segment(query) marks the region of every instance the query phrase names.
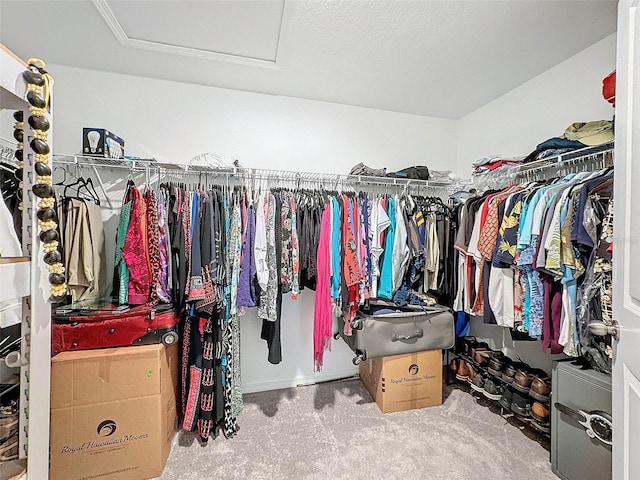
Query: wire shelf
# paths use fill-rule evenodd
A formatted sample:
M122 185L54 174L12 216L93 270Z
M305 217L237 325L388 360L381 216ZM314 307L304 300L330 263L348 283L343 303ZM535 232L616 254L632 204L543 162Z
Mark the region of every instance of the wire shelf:
M488 188L503 188L511 184L526 181L546 180L555 176L584 171L601 169L613 166L614 154L614 142L606 144L579 149L531 162L508 166L480 175L472 176L472 185L481 190Z
M168 163L161 163L151 159L116 159L75 155L52 155L55 165L76 165L81 167L102 168L117 168L124 169L134 172L144 172L154 175L181 178L200 176L224 177L229 180L264 180L277 182L308 183L313 182L322 184L323 186L332 185L336 187L348 185L350 186L367 185L394 186L417 188L444 188L453 185L453 181L434 181L389 177L380 177L360 175L320 173L236 167L227 167L219 168L203 165Z

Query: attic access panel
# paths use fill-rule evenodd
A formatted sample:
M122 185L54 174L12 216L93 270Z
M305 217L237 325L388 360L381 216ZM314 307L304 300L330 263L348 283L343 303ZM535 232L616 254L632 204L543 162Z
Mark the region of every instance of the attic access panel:
M96 6L109 25L113 32L125 46L163 51L190 56L223 55L276 63L285 0L268 1L175 1L171 2L155 1L116 1L94 0Z

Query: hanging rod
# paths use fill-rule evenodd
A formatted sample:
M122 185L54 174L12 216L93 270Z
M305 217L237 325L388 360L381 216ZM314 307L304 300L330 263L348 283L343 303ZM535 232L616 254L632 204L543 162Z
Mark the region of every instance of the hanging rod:
M613 166L614 142L597 146L587 147L523 164L512 165L472 177L472 184L481 189L484 185L493 188L503 188L512 183L525 179L530 181L547 179L549 172L560 174L569 170L576 169L592 164L599 163L602 168Z
M548 170L554 168L559 170L570 164L578 166L581 163L585 163L593 161L594 157L604 157L608 154L613 154L614 148L614 142L603 144L603 145L587 147L552 156L535 161L526 163L519 165L514 165L507 168L510 174L517 176L525 175L529 171Z
M387 186L394 185L414 188L445 187L453 183L449 181L432 181L391 177L380 177L360 175L319 173L236 167L218 168L206 166L171 163L162 163L154 160L140 159L116 159L75 155L62 155L56 154L52 156L56 165L77 165L82 167L127 169L132 172L148 172L168 176L177 176L205 174L206 175L223 176L229 179L236 179L249 180L253 179L306 182L319 182L338 185L342 184L355 185L382 185Z

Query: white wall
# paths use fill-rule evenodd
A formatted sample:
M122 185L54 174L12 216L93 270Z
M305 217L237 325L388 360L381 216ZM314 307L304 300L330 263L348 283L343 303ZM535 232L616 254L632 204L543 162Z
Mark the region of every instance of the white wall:
M55 78L54 144L56 153L78 153L81 149L82 127L105 127L125 139L127 154L167 161L185 162L197 154L209 152L238 158L243 166L335 173L347 173L353 165L361 161L368 165L395 169L417 164L425 164L434 169L450 169L455 162L456 122L451 121L336 104L199 86L84 70L49 64L48 69ZM325 354L325 364L322 374L313 373L313 293L305 290L297 302L286 297L283 303L282 330L283 363L276 366L268 364L266 344L260 337L260 322L252 310L241 319L242 357L242 373L245 392L264 390L348 376L356 372L351 362L353 355L342 341L332 341L332 351ZM108 259L112 256L116 217L105 208L108 249ZM115 200L120 198L123 179L116 181L116 171L107 175L109 196Z
M605 119L612 120L613 108L601 97L602 79L616 68L616 35L612 34L581 52L459 120L457 146L457 173L464 178L469 177L472 171L471 164L480 157L491 154L525 156L535 149L536 145L551 137L562 135L567 126L574 122Z
M408 166L420 163L442 169L451 164L455 154L455 121L314 101L200 86L49 65L48 69L55 77L56 119L55 139L57 152L76 153L80 151L82 127L104 127L125 138L127 154L166 161L185 162L198 154L207 152L236 157L244 166L338 173L347 173L353 165L361 161L374 166Z

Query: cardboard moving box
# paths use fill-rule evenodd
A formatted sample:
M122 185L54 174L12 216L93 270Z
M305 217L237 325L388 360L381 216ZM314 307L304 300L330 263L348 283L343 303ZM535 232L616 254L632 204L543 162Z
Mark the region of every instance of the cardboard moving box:
M362 362L359 367L361 380L378 405L383 413L387 413L439 405L442 405L442 355L441 350L433 350L403 355L375 358Z
M140 480L161 476L177 427L176 390L178 371L177 346L149 345L62 353L52 359L51 386L51 453L50 480Z

